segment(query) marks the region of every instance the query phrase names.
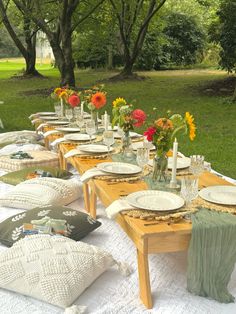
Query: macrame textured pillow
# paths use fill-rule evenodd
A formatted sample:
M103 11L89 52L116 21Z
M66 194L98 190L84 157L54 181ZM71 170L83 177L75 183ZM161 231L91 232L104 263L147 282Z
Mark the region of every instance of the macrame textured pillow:
M52 205L66 205L74 201L80 197L82 193L82 183L76 179L65 180L54 178L49 178L45 177L28 180L23 182L14 187L11 191L5 194L0 196L0 206L17 208L26 209L31 209L37 207Z
M38 140L38 134L34 131L27 130L24 130L20 131L14 131L2 133L0 135L0 144L9 143L13 143L21 136L27 139L32 142Z
M11 145L7 145L0 149L0 156L7 155L9 155L16 152L20 150L21 151L25 152L38 151L45 151L46 149L42 145L38 144L25 144L21 146L20 146L16 144L9 144Z
M29 154L34 158L32 159L11 159L10 156L0 156L0 169L7 171L15 171L34 166L46 166L57 167L59 166L59 162L58 155L55 153L48 151L30 151Z
M70 306L91 283L110 267L116 263L110 254L100 248L60 236L34 235L25 238L17 242L10 248L0 253L0 287L26 295L49 303L64 308Z

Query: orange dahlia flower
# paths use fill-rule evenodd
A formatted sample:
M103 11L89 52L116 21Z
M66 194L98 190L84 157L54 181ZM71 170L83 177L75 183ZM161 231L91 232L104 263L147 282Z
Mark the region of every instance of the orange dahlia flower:
M164 130L173 129L173 125L172 121L166 118L159 118L159 119L155 121L155 125L163 129Z
M106 95L104 93L100 92L96 92L96 93L92 95L91 99L91 103L95 106L96 109L99 109L103 107L106 103Z

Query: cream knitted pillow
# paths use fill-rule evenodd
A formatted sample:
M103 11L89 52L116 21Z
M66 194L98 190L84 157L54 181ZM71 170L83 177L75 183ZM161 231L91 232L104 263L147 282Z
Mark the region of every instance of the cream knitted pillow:
M17 208L28 209L50 205L66 205L74 201L79 198L82 194L82 183L76 179L65 180L56 178L46 177L42 177L25 181L19 184L5 194L0 196L0 206Z
M0 287L32 297L63 308L70 306L90 284L112 265L117 263L109 253L97 247L80 242L75 242L74 240L59 236L37 235L33 235L20 240L9 249L0 253ZM82 312L75 311L77 314Z
M0 156L0 169L7 171L17 171L28 167L37 166L43 166L58 167L59 165L59 159L57 154L53 152L47 151L29 151L29 154L34 158L32 159L12 159L11 160L10 155L4 156Z
M47 149L41 145L37 144L33 144L29 143L30 144L25 144L21 146L19 146L16 144L12 144L4 146L1 150L0 148L0 156L6 155L10 155L11 154L20 151L18 150L25 152L38 151L44 151Z

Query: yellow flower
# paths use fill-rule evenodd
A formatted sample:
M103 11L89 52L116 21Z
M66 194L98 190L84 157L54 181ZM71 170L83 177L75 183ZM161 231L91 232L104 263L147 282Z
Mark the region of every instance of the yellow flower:
M196 125L195 125L193 116L188 112L186 112L185 115L185 120L188 126L189 130L189 137L192 142L196 136Z
M121 97L117 98L113 101L112 105L114 106L112 107L121 107L127 104L126 100L123 98L119 98Z
M62 91L59 95L60 98L62 98L66 99L68 96L67 92L66 91Z

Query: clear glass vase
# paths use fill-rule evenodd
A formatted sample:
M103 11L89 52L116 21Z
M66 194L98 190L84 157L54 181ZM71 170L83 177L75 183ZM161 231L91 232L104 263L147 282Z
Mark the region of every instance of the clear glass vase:
M98 131L98 114L96 110L91 110L91 119L94 120L95 124L96 134Z
M167 181L167 175L168 163L168 159L165 152L163 153L155 156L153 160L153 175L152 177L153 181L159 182L163 182Z
M135 156L132 146L132 140L131 140L129 131L125 131L127 132L124 132L124 134L122 138L122 153L124 158L127 159L127 158L130 159L134 158Z

